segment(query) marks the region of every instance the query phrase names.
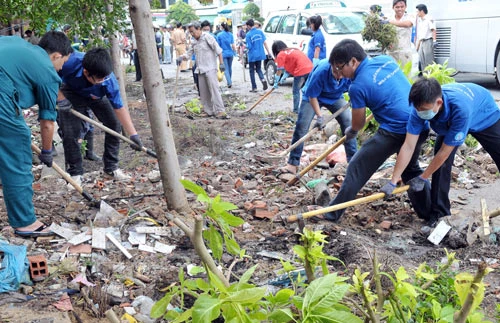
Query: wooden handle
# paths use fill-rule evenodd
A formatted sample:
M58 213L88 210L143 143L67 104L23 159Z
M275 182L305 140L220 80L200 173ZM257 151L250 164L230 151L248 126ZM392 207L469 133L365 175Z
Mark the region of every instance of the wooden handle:
M244 112L245 113L249 113L251 111L268 96L274 91L274 88L271 88L268 92L261 97L252 107Z
M327 150L319 156L310 164L299 173L294 178L289 180L286 184L290 186L295 184L301 177L307 173L326 157L333 151L345 142L345 135ZM373 114L371 114L367 119L366 117L366 122L368 122L373 118Z
M300 218L307 218L322 214L329 212L335 211L349 207L374 201L385 197L385 193L376 193L362 198L361 198L342 203L316 210L297 215L293 215L287 218L287 222L292 222L296 221ZM396 194L404 192L409 189L409 185L404 185L406 186L399 187L395 189L392 194Z

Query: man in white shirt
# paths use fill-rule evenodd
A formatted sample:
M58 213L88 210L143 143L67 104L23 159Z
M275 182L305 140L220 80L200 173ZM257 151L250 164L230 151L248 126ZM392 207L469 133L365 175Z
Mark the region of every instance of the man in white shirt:
M436 38L436 30L434 22L432 18L428 15L428 11L426 5L422 4L416 5L417 11L417 24L416 47L419 55L420 65L420 71L424 71L426 67L434 62L434 49L437 45Z

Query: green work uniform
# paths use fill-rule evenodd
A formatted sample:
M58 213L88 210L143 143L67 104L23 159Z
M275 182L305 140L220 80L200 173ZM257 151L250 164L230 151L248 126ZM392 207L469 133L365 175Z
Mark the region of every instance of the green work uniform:
M57 113L55 108L58 91L61 81L46 51L40 47L29 43L21 38L13 36L0 37L0 178L2 182L4 199L8 215L9 224L14 228L28 226L36 221L32 199L33 195L32 183L33 179L32 173L31 132L24 119L22 110L38 104L39 108L39 120L55 121Z

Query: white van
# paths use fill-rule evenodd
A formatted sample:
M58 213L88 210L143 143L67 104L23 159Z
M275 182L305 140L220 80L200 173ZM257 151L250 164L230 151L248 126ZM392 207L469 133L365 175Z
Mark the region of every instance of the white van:
M262 30L265 34L270 48L275 40L281 40L289 47L302 49L306 54L309 41L313 31L307 28L306 22L309 17L316 15L321 15L323 24L320 26L326 42L327 59L333 47L341 40L347 38L353 39L363 44L361 33L365 26L365 18L367 13L359 9L333 7L335 8L321 7L321 8L297 10L284 10L269 13ZM273 85L276 68L273 60L266 59L265 65L266 78L269 84Z

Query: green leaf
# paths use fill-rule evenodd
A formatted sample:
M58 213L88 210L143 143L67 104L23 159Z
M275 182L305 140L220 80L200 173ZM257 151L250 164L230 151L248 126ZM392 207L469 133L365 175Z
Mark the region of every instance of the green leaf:
M240 252L240 247L238 243L233 239L235 238L231 238L225 235L224 234L224 239L227 250L230 254L238 256Z
M219 291L223 293L227 293L228 290L224 283L219 279L219 277L210 271L208 271L208 274L211 286Z
M156 302L151 309L150 317L155 318L159 318L163 316L167 311L167 307L170 302L172 298L172 295L168 294L166 294L166 295Z
M198 275L199 274L204 273L206 272L204 267L200 266L193 266L189 268L188 273L189 275L194 276Z
M310 308L310 311L319 312L329 311L335 305L341 300L342 300L345 295L345 293L349 290L350 286L344 282L340 284L335 284L331 289L328 294L320 299L314 306Z
M295 245L293 248L293 250L297 255L300 259L305 259L307 254L307 252L306 248L300 245Z
M294 321L293 313L292 312L289 308L284 308L286 309L277 309L272 312L269 316L269 319L273 321L274 322L287 322Z
M239 217L235 216L231 214L226 211L222 211L220 214L222 219L229 225L233 227L236 227L241 225L244 224L244 220Z
M185 322L191 319L193 312L194 308L191 308L185 311L176 318L172 323L178 323Z
M396 274L396 278L398 282L401 282L405 280L409 279L409 276L406 271L404 267L400 266Z
M292 297L295 293L293 290L289 289L282 289L278 291L274 297L274 300L276 304L282 304L289 303Z
M238 283L239 284L247 283L248 282L255 271L258 265L254 265L245 272L241 277Z
M184 187L186 189L192 192L196 195L199 196L199 195L208 196L205 190L200 186L188 180L184 180L180 179L181 183Z
M221 235L213 225L210 225L208 230L203 231L203 237L208 241L208 245L211 250L213 255L215 259L220 260L222 257L223 250L222 247L222 237Z
M209 323L216 319L220 316L220 301L217 299L203 293L195 302L193 308L192 319L193 317L193 322L205 323Z
M338 280L337 274L334 273L317 279L310 283L305 292L304 300L303 305L306 309L314 305L315 302L326 295Z
M234 302L243 305L249 304L253 304L259 301L263 298L266 293L266 287L259 287L261 288L254 287L256 288L246 289L232 293L229 293L227 297L222 300L224 302Z
M317 322L328 323L326 322L335 323L363 323L363 320L353 314L348 312L335 310L333 310L323 313L315 313L307 315L308 322ZM306 322L305 318L303 322Z

